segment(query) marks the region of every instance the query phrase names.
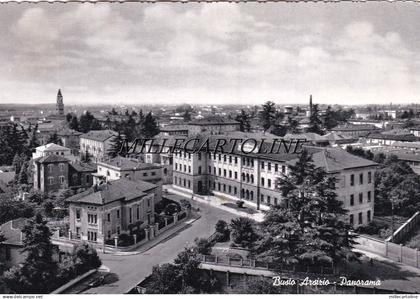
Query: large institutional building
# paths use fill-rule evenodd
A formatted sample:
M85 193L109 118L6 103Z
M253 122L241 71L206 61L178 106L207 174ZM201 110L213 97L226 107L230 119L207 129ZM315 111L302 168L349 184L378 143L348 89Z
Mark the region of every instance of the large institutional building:
M266 154L258 153L258 149L248 154L235 149L230 149L222 153L207 153L203 152L191 153L180 151L173 156L173 186L191 193L202 194L211 194L236 200L243 200L255 203L258 207L267 208L272 205L283 205L282 196L276 186L277 179L288 172L288 166L297 159L297 154L287 153ZM374 175L377 163L350 154L340 148L307 147L308 151L312 154L314 164L319 167L324 167L328 173L335 176L338 181L336 188L338 197L343 203L344 208L348 211L348 220L354 227L368 223L373 219L374 207Z

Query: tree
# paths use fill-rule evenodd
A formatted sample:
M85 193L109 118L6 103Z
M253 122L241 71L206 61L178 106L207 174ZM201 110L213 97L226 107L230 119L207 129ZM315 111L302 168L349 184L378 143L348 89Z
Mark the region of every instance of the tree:
M151 138L158 134L159 132L159 128L158 124L156 120L153 116L151 112L149 112L145 117L144 119L142 131L142 136L143 134L144 138Z
M251 119L250 115L244 110L242 109L240 113L241 114L236 115L235 120L239 122L240 130L240 131L245 132L249 132L251 127L250 121Z
M256 253L263 257L268 257L277 262L325 265L336 264L350 260L356 260L358 256L352 250L354 243L354 237L348 233L351 227L345 220L346 211L342 207L342 202L338 200L335 188L336 182L335 177L328 175L324 169L314 165L310 154L304 150L295 164L290 166L289 174L282 177L278 180L277 185L285 201L285 207L277 207L267 212L262 226L263 230L263 237L256 249Z
M28 170L29 166L29 162L27 161L26 161L22 164L19 174L18 179L17 181L19 185L26 185L29 183Z
M5 200L1 200L0 203L0 224L2 224L9 221L14 219L23 217L24 218L28 218L33 216L34 214L34 209L35 205L34 204L23 201L16 201L11 199L7 199Z
M294 134L299 133L299 128L298 130L299 124L299 122L295 119L289 116L287 118L287 132L291 134Z
M92 269L95 269L100 267L102 263L97 253L96 249L84 241L83 243L77 245L74 249L72 254L74 270L76 275L80 275Z
M180 287L182 282L179 273L178 266L168 263L166 263L161 265L153 267L151 276L150 277L150 283L146 289L146 293L151 294L175 294L179 293L181 289Z
M262 111L259 112L259 121L265 133L271 126L275 124L275 114L276 112L275 103L270 101L267 101L266 103L262 105Z
M47 145L49 143L53 143L58 145L62 145L61 137L60 139L58 135L55 131L54 133L50 135L47 141Z
M189 110L186 110L183 115L183 119L186 123L187 122L191 121L191 114Z
M209 255L211 252L212 245L208 240L207 238L197 238L194 240L196 247L197 253L205 255Z
M69 123L69 128L77 131L79 130L79 122L77 116L72 116L71 121Z
M244 217L240 217L232 220L230 225L232 241L236 244L244 248L251 248L256 240L257 240L258 236L255 231L254 227L254 223L251 219Z
M407 216L411 216L420 208L420 204L417 203L416 197L420 190L420 180L410 166L405 162L399 161L397 157L392 154L384 159L382 164L375 174L375 213L378 215L391 215L392 211L392 201L394 204L394 213L398 215Z
M27 255L21 267L14 267L3 275L6 286L13 292L22 293L43 294L48 293L56 287L56 278L58 271L58 264L53 260L54 250L54 246L51 242L50 238L51 234L48 227L40 214L37 214L34 219L30 220L23 230L25 237L23 240L23 252Z
M124 151L123 147L124 145L124 141L120 133L117 133L119 134L113 137L112 137L110 146L108 150L107 155L113 158L114 158L120 155L123 156L124 156Z
M338 124L338 120L337 122L336 116L334 112L331 108L331 106L328 106L325 112L324 121L324 127L328 130L329 130L337 126Z
M215 235L216 233L215 240L218 242L224 242L228 241L230 236L230 232L228 224L225 221L221 220L220 220L216 223L215 228Z
M319 116L319 111L318 104L316 104L312 106L312 111L309 120L310 123L308 128L306 132L310 132L322 135L323 133L322 126L322 122Z

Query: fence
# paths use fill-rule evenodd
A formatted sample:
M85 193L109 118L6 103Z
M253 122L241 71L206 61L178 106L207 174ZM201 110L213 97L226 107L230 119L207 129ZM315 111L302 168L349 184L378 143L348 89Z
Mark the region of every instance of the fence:
M358 243L355 248L371 252L386 257L390 259L413 267L420 268L420 257L419 250L411 248L398 244L393 243L385 240L385 241L373 238L365 235L361 235L356 238L356 242Z
M189 216L189 210L183 210L171 216L165 216L164 221L159 223L157 221L154 225L150 225L144 229L144 237L134 239L134 235L128 237L133 237L133 244L125 246L118 245L118 238L110 241L109 244L105 244L105 248L109 250L131 251L153 239L170 228L176 225L183 220ZM54 242L61 247L63 246L63 243L75 246L83 240L79 238L74 238L71 233L67 237L63 237L59 230L56 230L53 235L52 240ZM82 239L87 242L97 249L103 249L104 245L100 242L95 242ZM117 242L117 245L114 243Z
M407 235L408 234L414 229L415 229L420 221L420 213L418 210L415 214L396 230L391 236L386 239L386 241L391 242L398 243L404 240Z
M224 256L204 255L200 255L199 257L202 263L207 264L212 264L231 267L236 267L253 269L266 270L270 270L278 272L306 273L319 274L333 274L333 266L322 266L300 265L281 265L279 269L279 267L268 262L254 259L250 259L232 258Z

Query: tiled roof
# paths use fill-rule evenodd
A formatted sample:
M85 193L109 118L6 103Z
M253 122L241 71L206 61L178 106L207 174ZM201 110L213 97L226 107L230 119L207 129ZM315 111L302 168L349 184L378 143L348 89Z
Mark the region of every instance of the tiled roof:
M411 134L400 134L402 135L394 134L384 134L372 133L368 135L368 138L373 139L393 140L398 141L417 141L418 139L418 138Z
M84 133L79 132L75 130L66 128L67 129L64 129L58 132L57 133L58 136L79 136L83 134Z
M44 151L42 152L51 151L66 151L64 150L70 151L70 149L66 147L52 143L48 143L50 144L43 145L36 148L37 151Z
M80 136L80 138L82 138L94 140L102 142L107 140L114 136L117 136L118 134L118 133L112 130L93 130Z
M323 136L319 135L319 134L307 132L308 133L293 134L289 134L289 133L284 136L284 139L288 140L293 139L305 139L309 141L320 141L324 139Z
M312 154L312 159L314 164L318 167L323 167L327 172L332 173L337 172L348 169L364 167L373 167L377 165L377 163L351 154L344 150L340 148L318 148L319 150ZM288 163L292 164L296 163L298 159L294 159Z
M110 181L97 186L94 186L85 191L75 195L67 199L68 202L79 203L84 203L100 205L108 204L109 203L120 200L123 201L129 201L136 198L144 196L147 192L157 187L155 184L142 181L132 181L124 179L118 179L120 180Z
M375 131L380 129L375 126L370 124L348 124L344 125L340 125L330 130L334 131Z
M19 218L10 221L1 225L0 230L3 234L6 239L5 244L15 245L20 246L22 245L22 238L21 240L22 235L21 232L28 220L29 219L23 218Z
M392 144L393 147L398 147L412 149L420 149L420 142L403 142L397 141Z
M81 161L76 161L74 162L73 162L69 165L72 167L78 172L95 172L97 168L96 165L88 163L80 162Z
M97 163L104 166L110 166L121 169L122 170L135 170L146 169L159 168L159 166L153 164L140 162L134 159L127 158L119 156L104 161Z
M62 156L52 154L50 155L49 155L41 157L34 159L35 162L40 163L54 163L65 162L69 162L69 159L66 158Z

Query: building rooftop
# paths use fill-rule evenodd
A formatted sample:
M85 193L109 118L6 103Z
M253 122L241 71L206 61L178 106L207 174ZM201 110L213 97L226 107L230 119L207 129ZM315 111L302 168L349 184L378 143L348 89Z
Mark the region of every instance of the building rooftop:
M376 167L377 163L351 154L344 150L340 148L318 148L319 150L312 153L312 157L314 164L318 167L323 167L329 173L333 173L338 172L342 170L364 167ZM297 162L297 159L291 161L288 163L293 164Z
M116 156L118 157L108 159L104 161L100 162L98 162L98 165L101 165L107 167L111 166L112 167L117 168L121 170L138 170L145 169L160 168L160 166L149 163L144 163L139 161L135 159L125 158L126 157Z
M50 144L43 145L36 148L36 151L48 152L63 151L70 151L70 149L66 147L52 143L48 143Z
M89 163L85 163L80 161L76 161L69 164L78 172L95 172L97 168L96 165Z
M149 191L157 187L157 185L150 183L142 181L132 181L125 179L118 179L120 180L110 181L94 186L85 191L75 195L67 199L67 202L74 203L84 203L98 205L105 205L112 202L117 201L125 201L125 202L144 196Z
M70 160L62 156L52 154L50 155L49 155L37 158L34 159L35 162L43 164L44 163L54 163L65 162L69 162Z
M58 136L79 136L83 134L83 133L77 131L72 129L67 128L62 130L61 130L58 132L57 133Z
M369 124L347 124L343 125L339 125L330 130L332 131L370 131L375 130L375 131L379 130L375 125Z
M390 133L392 134L388 134L385 132L383 133L372 133L368 135L368 138L373 139L393 140L398 141L405 141L409 142L416 141L419 139L412 134L396 134Z
M114 136L117 136L118 134L118 133L112 130L93 130L81 135L80 138L90 139L93 140L103 142L109 139Z

